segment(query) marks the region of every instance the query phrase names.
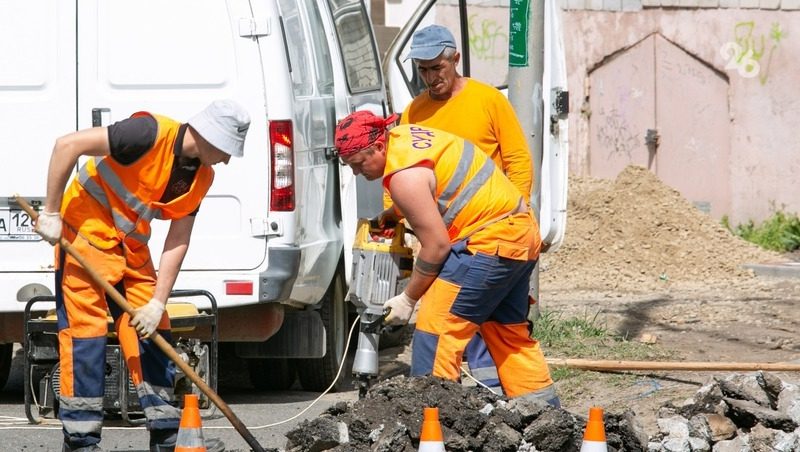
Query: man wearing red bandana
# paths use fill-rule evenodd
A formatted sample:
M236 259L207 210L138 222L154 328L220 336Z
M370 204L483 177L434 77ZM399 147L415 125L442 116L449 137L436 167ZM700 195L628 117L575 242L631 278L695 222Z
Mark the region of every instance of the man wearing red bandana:
M452 380L459 380L463 352L472 337L480 331L498 364L498 374L507 396L533 398L558 404L550 373L538 343L529 336L527 319L529 278L539 254L541 244L538 226L531 210L518 190L486 154L469 142L447 132L419 125L407 124L388 129L396 118L381 118L369 112L356 112L341 120L336 129L335 142L341 161L369 180L381 179L394 204L393 211L385 211L380 217L405 218L414 231L421 245L409 283L404 291L383 304L389 311L385 322L392 324L407 324L418 300L425 298L419 309L412 347L411 376L432 375Z

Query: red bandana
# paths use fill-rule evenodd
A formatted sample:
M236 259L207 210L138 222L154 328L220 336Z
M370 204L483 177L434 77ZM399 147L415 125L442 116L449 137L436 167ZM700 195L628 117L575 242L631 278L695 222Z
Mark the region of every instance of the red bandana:
M335 145L340 156L346 156L354 154L366 148L375 142L385 140L387 126L395 122L398 117L395 113L388 118L379 117L368 111L358 111L349 115L340 121L337 125L335 133Z

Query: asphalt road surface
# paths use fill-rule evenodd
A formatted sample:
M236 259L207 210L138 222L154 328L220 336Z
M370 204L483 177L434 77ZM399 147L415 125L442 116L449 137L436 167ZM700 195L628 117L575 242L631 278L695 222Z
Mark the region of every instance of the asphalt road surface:
M254 391L244 382L246 377L239 369L226 373L226 369L220 369L220 384L218 393L236 415L244 424L263 448L283 448L286 444L285 433L297 426L302 420L315 418L328 407L340 401L356 401L358 396L349 384L345 385L346 392L330 393L325 395L312 406L308 408L321 394L301 391L265 392ZM12 452L61 451L62 436L60 424L54 419L47 419L40 425L30 424L26 416L23 392L22 359L21 349L16 349L12 373L9 381L0 393L0 450ZM141 426L125 426L120 419L107 419L104 424L101 446L107 451L129 452L148 451L148 432ZM203 410L203 436L220 438L225 442L227 451L250 451L251 449L222 413L218 410ZM343 370L344 377L349 377L349 359ZM280 423L296 416L293 420Z

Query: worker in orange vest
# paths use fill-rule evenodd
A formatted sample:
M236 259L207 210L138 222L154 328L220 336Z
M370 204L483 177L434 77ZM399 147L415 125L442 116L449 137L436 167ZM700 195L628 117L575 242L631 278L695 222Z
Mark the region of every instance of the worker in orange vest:
M63 451L96 451L100 449L103 408L107 311L113 316L116 332L150 432L150 451L171 451L175 446L181 411L175 405L173 390L175 365L148 337L156 330L171 341L169 317L165 313L165 304L176 280L187 249L198 209L213 181L213 164L228 163L232 156L241 157L250 120L246 111L234 101L219 99L185 123L149 112L140 112L108 126L86 129L61 137L56 141L50 162L47 181L47 198L36 225L38 233L56 247L56 293L60 370L59 416L63 425ZM62 238L123 295L134 309L132 318L113 303L108 303L104 291L77 261L57 245ZM157 272L148 247L151 219L169 220L170 224ZM69 176L81 156L90 156L66 189ZM209 451L224 448L221 442L214 440Z
M385 302L387 324L406 324L421 299L412 346L411 375L432 375L452 380L460 379L461 357L469 341L480 330L492 355L497 358L499 377L509 397L530 397L550 401L556 397L549 371L538 342L530 338L527 321L529 278L538 257L541 243L538 227L532 212L517 189L486 155L471 143L447 132L423 126L408 124L388 129L394 118L383 119L365 110L348 115L336 125L335 144L341 161L369 180L382 179L394 206L380 214L380 221L405 219L413 229L421 245L408 285L402 293Z

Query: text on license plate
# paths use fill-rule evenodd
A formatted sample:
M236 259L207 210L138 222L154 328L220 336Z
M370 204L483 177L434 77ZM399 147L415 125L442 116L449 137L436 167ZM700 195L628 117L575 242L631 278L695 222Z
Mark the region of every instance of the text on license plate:
M33 236L38 238L33 226L33 221L30 217L24 210L16 209L0 208L0 239L7 238L14 236Z

